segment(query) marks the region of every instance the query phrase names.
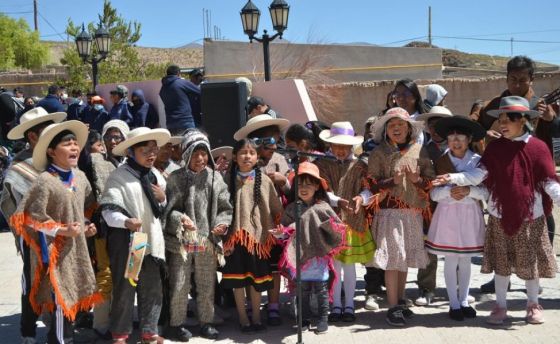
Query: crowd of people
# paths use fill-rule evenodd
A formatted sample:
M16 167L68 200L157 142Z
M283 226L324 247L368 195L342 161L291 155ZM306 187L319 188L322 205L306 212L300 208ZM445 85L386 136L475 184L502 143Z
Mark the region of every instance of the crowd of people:
M22 343L35 343L36 323L41 315L49 320L48 343L72 343L75 322L92 312L95 333L116 343L127 343L136 316L143 343L163 343L163 338L186 342L193 336L187 327L187 314L195 308L201 338L218 339L219 309L230 304L236 308L240 332L254 335L283 323L280 298L283 280L290 295L294 295L297 248L294 238L297 221L301 236L302 328L321 334L338 322L355 322L356 264L366 265L366 310L380 310L379 298L386 294L386 322L395 327L407 326L414 314L412 306L427 306L433 301L438 257L443 257L450 318L460 322L477 316L470 294L471 256L482 256L482 272L495 277L480 289L496 293L496 302L486 321L497 326L507 320L507 294L511 273L525 280L527 292L526 321L530 324L544 323L543 309L539 303L539 278L554 278L557 268L552 246L554 231L552 203L560 203L560 188L553 159L551 137L559 104L547 104L533 93L534 62L518 55L507 64L507 91L487 102L476 101L470 114L457 114L444 105L447 92L441 85L428 85L424 100L415 81L400 79L387 97L386 109L365 121L363 137L347 121L294 123L280 117L260 98L249 99L248 122L234 134L234 147L211 147L200 117L192 117L194 108L178 95L193 87L180 78L177 66L169 67L160 94L170 121L167 129L160 128L140 89L133 92L130 106L124 85L110 93L114 105L108 112L101 97L89 93L87 103L75 100L65 110L54 86L36 106L23 109L6 135L11 150L0 152L6 158L0 209L16 238L16 246L23 260L21 329ZM418 268L418 294L414 301L407 298L405 287L409 268ZM301 205L300 217L296 216L296 203ZM191 117L184 121L187 104ZM202 82L200 72L193 75ZM309 155L294 155L295 150Z

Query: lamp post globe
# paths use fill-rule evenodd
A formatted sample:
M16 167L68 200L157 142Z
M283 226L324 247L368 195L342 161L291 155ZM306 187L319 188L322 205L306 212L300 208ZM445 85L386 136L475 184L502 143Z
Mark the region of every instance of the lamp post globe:
M102 23L100 23L98 28L95 33L95 40L99 54L103 55L107 55L109 53L111 42L111 38L108 31L102 26Z
M269 7L269 9L274 30L276 30L280 35L281 39L283 32L287 29L288 25L288 21L289 13L290 6L283 0L274 0Z
M77 48L78 54L84 61L91 55L92 45L92 38L86 30L84 24L82 24L82 31L77 35L75 40Z
M242 9L240 13L242 23L243 27L244 33L248 35L252 42L252 37L258 32L258 28L260 16L260 10L255 6L251 0L249 0L246 4Z

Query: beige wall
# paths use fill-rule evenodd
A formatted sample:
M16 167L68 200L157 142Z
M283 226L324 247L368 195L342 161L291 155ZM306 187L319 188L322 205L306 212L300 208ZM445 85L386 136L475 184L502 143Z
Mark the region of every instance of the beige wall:
M379 113L385 106L386 96L394 87L395 81L385 81L381 82L347 83L334 85L318 86L308 86L308 91L316 113L319 119L328 123L345 119L351 121L358 132L362 132L364 122L369 116ZM471 79L417 80L422 93L422 85L433 83L441 84L448 92L445 102L454 114L468 114L473 103L477 99L488 100L500 94L506 87L505 77L488 77L490 78ZM536 95L541 96L560 86L560 72L555 74L537 75L533 85Z

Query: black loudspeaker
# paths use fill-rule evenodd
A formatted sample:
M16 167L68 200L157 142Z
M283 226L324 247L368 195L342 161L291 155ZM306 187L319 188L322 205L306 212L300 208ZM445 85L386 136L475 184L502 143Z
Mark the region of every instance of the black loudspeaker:
M235 142L233 136L235 132L246 124L246 114L247 92L245 83L233 81L228 82L210 82L201 84L201 99L202 121L203 128L208 134L212 148L216 148L222 146L233 146Z

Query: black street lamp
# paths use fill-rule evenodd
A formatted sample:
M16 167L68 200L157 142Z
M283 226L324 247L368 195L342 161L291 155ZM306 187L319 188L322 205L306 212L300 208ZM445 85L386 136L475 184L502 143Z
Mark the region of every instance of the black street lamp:
M108 55L111 43L111 38L108 31L103 26L101 22L100 22L93 39L90 34L86 32L84 24L82 24L82 30L75 40L78 53L84 63L88 63L92 65L93 83L93 91L95 91L98 81L98 63L105 59ZM96 55L92 55L92 43L94 40L97 47L97 51Z
M274 29L278 32L272 36L268 35L267 30L263 30L263 34L261 38L255 36L258 32L258 28L260 16L260 10L249 0L240 13L244 32L248 35L251 43L255 40L263 44L265 81L271 81L269 43L278 37L282 39L283 32L287 29L289 12L289 5L283 0L274 0L269 7L269 9Z

